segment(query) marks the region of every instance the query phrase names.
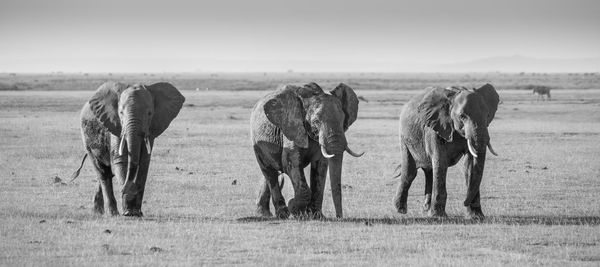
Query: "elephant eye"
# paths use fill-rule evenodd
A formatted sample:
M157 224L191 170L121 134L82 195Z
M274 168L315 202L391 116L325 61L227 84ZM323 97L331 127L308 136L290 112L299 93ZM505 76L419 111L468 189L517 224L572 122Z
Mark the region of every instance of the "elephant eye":
M467 116L463 113L459 115L459 118L462 120L466 120L467 118Z

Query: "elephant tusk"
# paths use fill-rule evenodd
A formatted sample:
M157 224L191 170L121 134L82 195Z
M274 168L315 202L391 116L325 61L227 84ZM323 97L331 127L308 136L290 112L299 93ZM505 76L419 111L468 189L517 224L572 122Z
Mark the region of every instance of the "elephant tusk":
M145 144L147 149L147 153L150 154L152 153L152 149L149 138L147 137L145 137L144 140L145 140Z
M121 138L120 144L119 147L119 156L123 156L125 147L125 138L124 134Z
M478 157L477 154L476 150L473 147L471 142L469 138L467 138L467 143L469 151L472 155L472 156L476 158Z
M498 155L494 150L492 147L491 142L488 142L487 146L490 152L491 153L496 156L498 156Z
M283 188L285 179L285 174L283 172L279 171L278 177L279 187L280 189Z
M363 156L365 152L357 153L353 151L347 146L346 147L346 152L354 157L359 157Z
M328 154L324 146L321 146L321 151L323 156L328 159L334 157L334 155Z

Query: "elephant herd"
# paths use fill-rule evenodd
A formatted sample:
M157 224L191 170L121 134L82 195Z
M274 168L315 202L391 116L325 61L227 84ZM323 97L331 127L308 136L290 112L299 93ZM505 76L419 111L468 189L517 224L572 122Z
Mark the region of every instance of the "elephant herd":
M318 219L324 217L321 210L328 171L336 217L343 218L341 178L344 152L355 157L363 156L351 149L345 133L357 119L359 99L353 89L342 83L327 93L315 82L303 86L285 85L261 98L253 108L250 120L252 146L260 169L264 176L256 205L257 215L272 217L270 206L272 201L276 217L305 216ZM487 149L495 155L491 145L488 129L498 107L499 97L492 85L486 84L480 88L471 90L463 87L438 88L430 87L414 97L404 106L400 116L400 164L398 168L400 180L394 203L398 213L406 213L408 190L419 169L425 173L425 198L423 210L433 217L445 217L446 191L446 170L464 157L464 170L467 189L464 205L467 219L480 219L484 217L480 202L480 189ZM185 98L173 85L163 82L150 85L130 85L114 82L107 82L100 86L81 110L81 131L86 152L79 168L73 175L73 179L77 177L87 157L91 160L98 177L98 188L93 200L93 211L99 214L119 215L113 189L112 178L116 176L121 186L122 216L143 216L141 208L154 140L163 133L182 108ZM286 203L281 191L283 173L290 178L295 196ZM310 165L310 185L306 179L303 169Z

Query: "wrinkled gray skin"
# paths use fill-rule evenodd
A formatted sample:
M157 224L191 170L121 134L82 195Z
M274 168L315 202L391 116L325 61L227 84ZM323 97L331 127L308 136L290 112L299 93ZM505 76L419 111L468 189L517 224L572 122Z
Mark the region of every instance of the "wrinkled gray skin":
M276 217L285 218L291 215L307 214L316 218L323 218L321 210L327 171L329 170L333 199L337 218L343 217L342 206L341 177L343 152L348 151L351 155L361 156L349 150L344 131L356 120L359 102L353 89L342 83L327 95L315 82L302 86L286 85L258 101L251 114L251 133L254 150L260 168L265 178L260 190L257 205L257 213L261 216L272 216L269 206L270 197L275 208ZM287 208L281 192L281 186L278 182L278 177L282 172L289 176L295 191L294 198L290 199ZM310 187L308 186L303 169L311 164L310 179ZM324 153L333 157L326 159ZM324 147L325 153L320 148Z
M123 216L142 216L141 207L154 139L160 135L177 115L185 99L175 87L168 83L158 83L146 86L140 85L129 86L121 83L107 82L100 86L92 97L84 106L81 113L82 136L85 148L97 172L99 187L94 199L94 212L101 214L119 215L113 193L112 177L116 176L122 186L122 200Z
M545 101L544 96L545 94L547 100L551 100L550 88L546 86L535 86L533 89L533 94L537 94L538 96L537 100L540 100L540 98L544 101Z
M467 218L484 218L480 203L480 188L486 155L486 148L489 144L488 126L494 117L499 101L499 97L492 85L487 84L478 89L470 90L463 88L428 88L422 93L412 98L404 107L400 116L400 148L401 154L400 167L400 177L401 181L394 199L394 203L398 212L403 214L407 212L407 197L410 186L416 175L419 168L424 171L426 181L425 198L423 210L428 212L429 216L436 217L446 216L445 209L447 195L446 188L446 176L447 168L454 165L464 156L464 173L467 186L467 191L464 203ZM471 141L474 152L470 152L467 139Z

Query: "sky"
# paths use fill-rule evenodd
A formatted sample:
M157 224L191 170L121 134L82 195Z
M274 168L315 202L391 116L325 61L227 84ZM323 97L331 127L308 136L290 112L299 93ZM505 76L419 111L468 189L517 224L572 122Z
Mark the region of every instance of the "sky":
M524 57L565 59L580 58L600 58L600 0L508 0L498 1L476 0L430 1L342 1L312 0L194 1L172 0L167 1L83 0L1 0L0 5L0 72L163 72L198 71L285 71L289 69L301 71L404 71L438 65L465 62L486 58L519 55Z

